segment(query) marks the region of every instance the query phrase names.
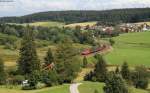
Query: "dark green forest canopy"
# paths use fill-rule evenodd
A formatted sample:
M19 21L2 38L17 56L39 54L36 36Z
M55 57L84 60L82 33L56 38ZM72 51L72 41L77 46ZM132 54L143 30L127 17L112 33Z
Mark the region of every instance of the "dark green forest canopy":
M112 10L98 11L89 11L91 10L83 11L85 10L79 11L55 11L43 12L27 15L19 17L6 17L0 18L0 22L4 22L25 23L41 21L58 21L68 23L84 22L89 21L95 21L112 22L132 22L149 21L150 19L150 8L133 8L131 9L116 9Z

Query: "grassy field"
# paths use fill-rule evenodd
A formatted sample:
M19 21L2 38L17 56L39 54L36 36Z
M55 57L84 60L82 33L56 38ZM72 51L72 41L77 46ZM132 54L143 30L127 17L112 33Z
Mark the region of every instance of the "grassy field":
M86 22L80 23L76 23L65 25L65 27L69 27L73 28L77 26L81 26L81 27L89 25L90 26L92 26L96 24L98 22L94 21L92 22Z
M16 25L20 25L27 26L25 25L37 26L50 27L62 27L66 24L61 22L48 21L46 22L38 22L30 23L18 24ZM11 24L12 24L12 23L11 22Z
M83 82L83 84L79 86L79 89L80 93L94 93L95 90L98 90L99 93L103 93L103 88L104 84L103 83L93 82Z
M18 89L20 88L16 88L10 89L6 88L2 87L4 88L0 87L0 93L70 93L69 90L69 85L60 85L62 86L58 86L47 88L35 90L25 90L27 91L23 90Z
M104 93L103 90L103 89L104 84L103 83L93 82L83 82L83 84L79 86L79 89L80 93L94 93L95 90L98 90L99 93ZM131 87L130 90L129 88L130 93L147 93L149 92L144 90L138 89L136 89Z
M139 33L133 33L121 34L120 36L113 38L115 41L114 50L112 52L105 56L108 63L111 64L119 64L119 65L123 63L125 61L129 63L129 65L133 66L140 65L150 66L150 32L141 32Z

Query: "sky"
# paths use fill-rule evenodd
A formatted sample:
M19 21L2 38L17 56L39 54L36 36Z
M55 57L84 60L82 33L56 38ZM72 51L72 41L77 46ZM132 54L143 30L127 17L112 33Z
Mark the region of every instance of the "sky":
M146 7L150 7L150 0L13 0L13 2L1 2L1 0L0 1L0 17L9 16L20 16L29 14L38 12L49 11L53 11L70 10L103 10L110 9L127 8L137 8Z

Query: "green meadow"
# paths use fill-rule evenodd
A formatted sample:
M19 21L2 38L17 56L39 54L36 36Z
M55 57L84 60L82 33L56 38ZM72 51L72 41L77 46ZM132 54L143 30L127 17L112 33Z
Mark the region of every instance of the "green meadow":
M18 87L10 88L11 89L3 87L1 85L0 89L0 93L70 93L69 89L69 85L67 83L66 85L54 86L55 87L46 88L35 90L22 90Z
M108 63L110 64L114 64L119 65L123 63L124 61L128 62L129 65L134 66L141 65L150 66L150 32L140 32L138 33L133 33L121 34L120 36L116 37L113 38L115 42L115 46L114 44L113 49L109 54L108 53L105 57Z
M25 26L28 25L32 26L36 26L49 27L62 27L66 24L62 22L48 21L42 21L44 22L40 21L42 22L38 22L28 23L18 24L14 23L10 23L10 24L21 25Z
M83 84L79 86L79 89L80 93L95 93L95 89L96 91L97 89L98 93L104 93L103 88L104 84L103 83L93 82L83 82ZM149 92L141 89L136 89L132 87L129 88L130 93L147 93Z

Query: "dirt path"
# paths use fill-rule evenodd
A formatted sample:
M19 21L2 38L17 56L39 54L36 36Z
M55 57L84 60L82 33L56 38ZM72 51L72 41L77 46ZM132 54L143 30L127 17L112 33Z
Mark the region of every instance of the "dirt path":
M113 49L113 47L111 46L107 46L107 48L101 51L100 54L106 54L110 53Z
M75 84L71 84L70 87L70 93L79 93L78 86L82 84L83 83L73 83Z

